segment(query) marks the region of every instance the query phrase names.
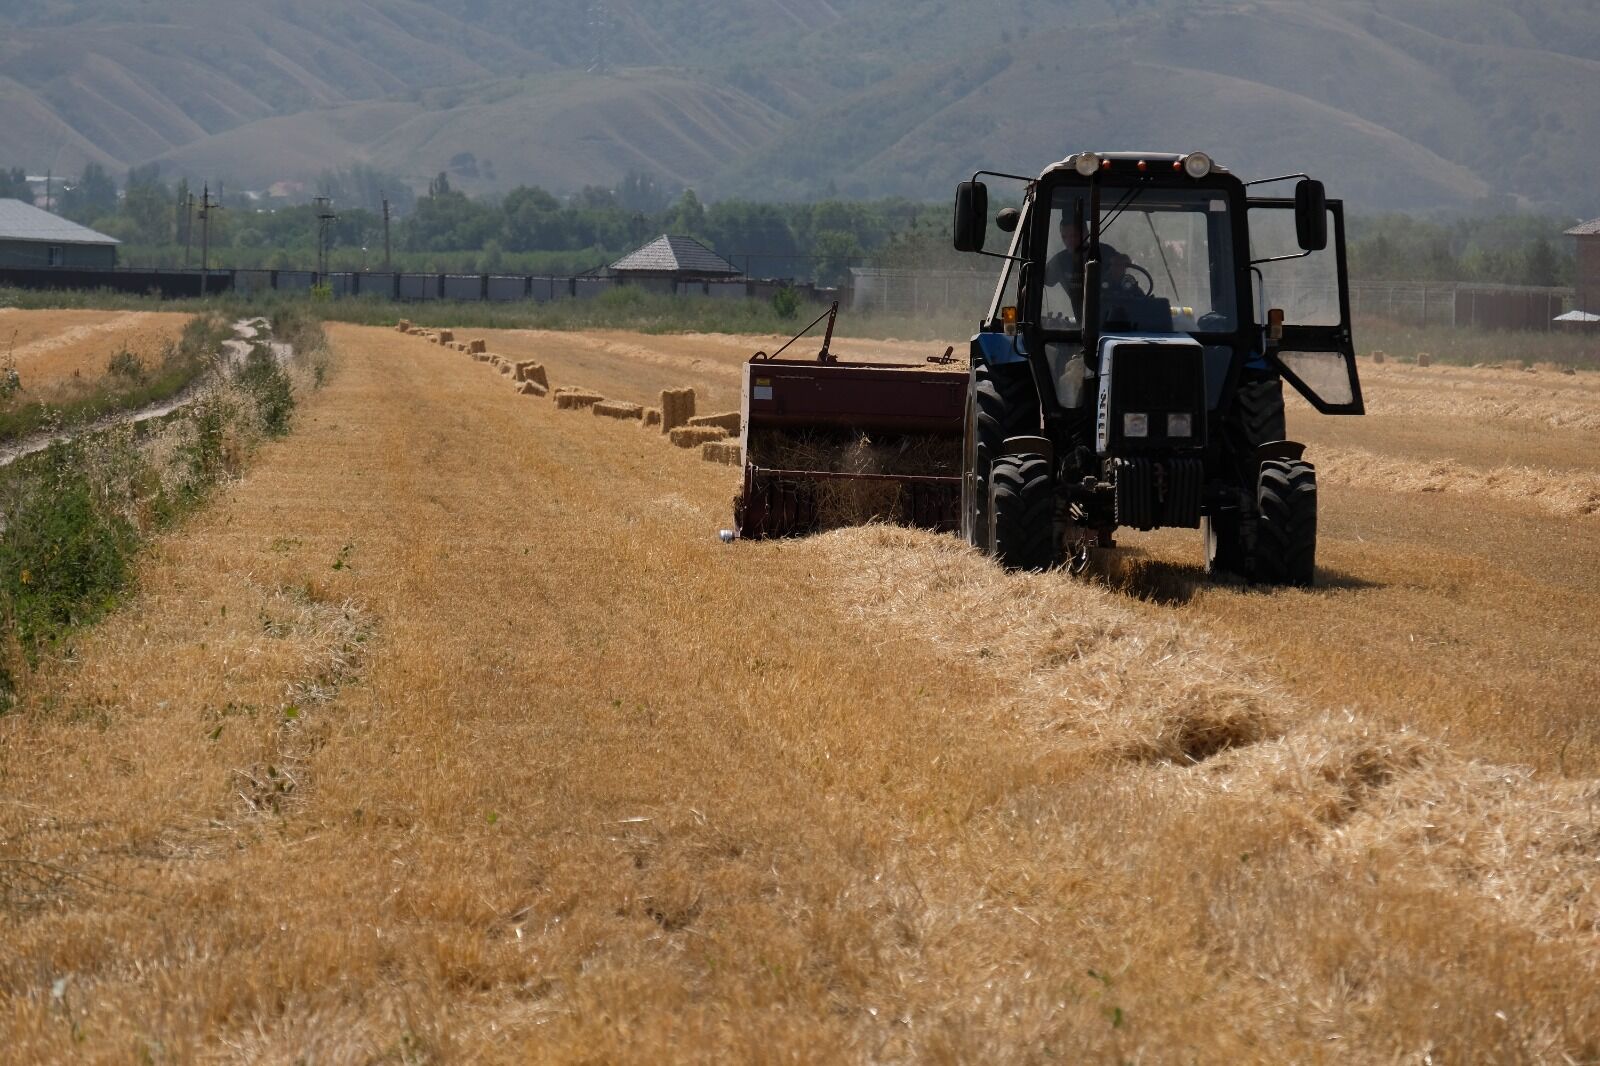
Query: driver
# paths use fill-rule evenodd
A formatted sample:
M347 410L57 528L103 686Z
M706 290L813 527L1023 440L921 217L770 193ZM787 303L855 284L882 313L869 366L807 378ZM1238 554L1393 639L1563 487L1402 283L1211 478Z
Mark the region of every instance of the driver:
M1059 229L1063 247L1046 261L1044 282L1046 286L1061 286L1066 289L1073 306L1074 318L1082 321L1082 312L1084 259L1087 253L1087 244L1081 221L1072 214L1062 212ZM1100 243L1101 261L1101 283L1103 288L1120 289L1129 283L1128 270L1133 260L1102 239Z

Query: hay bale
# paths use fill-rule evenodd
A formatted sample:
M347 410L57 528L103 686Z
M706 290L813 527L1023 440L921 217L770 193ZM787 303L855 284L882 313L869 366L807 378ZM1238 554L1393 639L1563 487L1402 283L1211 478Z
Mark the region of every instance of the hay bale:
M412 325L409 320L401 319L397 325L397 329L399 332L409 334L412 330Z
M735 466L740 465L742 457L740 445L735 441L729 440L708 441L702 445L701 456L704 461Z
M1380 350L1376 350L1372 352L1372 359L1374 363L1380 365L1384 363L1386 358L1386 353Z
M512 373L512 369L509 364L500 364L498 367L498 372L502 375L508 376Z
M1432 363L1432 358L1431 353L1425 352L1419 352L1416 357L1416 366L1423 368L1429 367Z
M480 354L471 356L473 360L479 362L487 362L487 356Z
M518 389L519 394L539 397L543 397L548 393L548 389L544 386L532 381L523 381Z
M660 426L662 421L662 412L660 408L652 407L648 407L644 409L642 420L642 424L646 427L654 428Z
M668 431L669 439L674 446L681 448L698 448L708 442L725 439L727 435L726 431L720 427L708 426L680 426Z
M445 343L450 343L455 341L453 331L449 330L440 330L438 335L440 340Z
M547 372L541 363L531 361L520 361L513 364L517 381L534 381L548 388L549 384Z
M593 405L593 413L598 417L605 417L623 420L638 420L642 418L643 407L638 404L621 401L602 401Z
M695 394L692 388L663 390L661 394L662 428L663 433L669 433L674 429L688 424L695 414Z
M739 412L729 412L692 417L688 421L688 426L717 426L726 430L729 436L738 436L741 428L741 416Z
M481 339L474 339L468 342L471 352L483 352L487 351L486 341Z
M561 410L580 410L594 405L603 401L604 397L600 394L576 389L558 390L555 395L556 407Z

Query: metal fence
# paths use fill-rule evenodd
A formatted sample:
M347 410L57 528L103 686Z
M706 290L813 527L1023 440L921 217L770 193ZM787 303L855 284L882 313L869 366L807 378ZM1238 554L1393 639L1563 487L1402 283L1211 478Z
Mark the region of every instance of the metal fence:
M1350 284L1351 312L1355 318L1381 318L1407 325L1488 329L1555 330L1554 319L1575 306L1573 289L1542 288L1439 282L1366 281ZM990 307L998 273L900 271L867 267L851 268L852 288L849 306L854 310L916 314L955 310L981 315Z
M966 271L908 272L866 267L852 267L849 305L852 310L912 314L937 313L950 310L968 311L975 320L988 310L997 282L997 274Z
M591 299L620 286L633 285L658 294L726 299L769 299L782 288L794 288L804 300L834 299L838 292L808 283L765 279L656 279L640 283L606 275L561 276L368 272L333 272L321 276L311 271L252 269L209 270L203 277L199 270L0 268L0 286L34 289L106 290L175 299L233 291L246 295L270 292L306 293L322 282L332 298L364 297L409 302L436 301L473 302L547 302L566 299Z

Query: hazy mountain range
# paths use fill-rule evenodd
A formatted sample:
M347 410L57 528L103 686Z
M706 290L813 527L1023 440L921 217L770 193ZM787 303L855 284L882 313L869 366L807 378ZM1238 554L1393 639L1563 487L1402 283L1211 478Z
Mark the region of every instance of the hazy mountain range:
M1250 177L1308 169L1328 179L1332 191L1367 207L1467 206L1490 199L1586 215L1600 212L1600 27L1589 0L1524 0L1510 5L1465 0L1293 0L1200 4L1169 0L901 0L564 0L190 0L0 1L0 164L70 174L92 160L117 169L159 160L171 171L255 188L364 162L422 184L442 169L467 191L490 192L530 183L565 192L641 169L708 195L795 198L824 195L945 197L956 180L978 167L1028 172L1079 147L1206 151Z

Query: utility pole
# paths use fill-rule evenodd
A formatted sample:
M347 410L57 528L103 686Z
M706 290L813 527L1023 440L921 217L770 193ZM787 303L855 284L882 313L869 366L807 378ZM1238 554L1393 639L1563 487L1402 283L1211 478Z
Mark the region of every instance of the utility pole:
M327 271L327 252L328 236L331 223L337 220L339 216L331 208L332 200L328 197L316 197L314 201L317 208L318 233L317 240L317 266L318 284L325 283Z
M185 244L185 250L183 264L183 269L188 270L191 264L191 252L193 220L195 201L191 193L187 193L180 207L183 213L182 218L182 227Z
M46 197L45 210L49 213L52 209L52 194L53 168L47 170Z
M385 196L382 201L382 207L384 231L384 247L385 251L384 266L384 271L388 273L392 272L390 231L391 213L390 202Z
M203 194L198 215L202 225L202 257L200 294L203 299L206 295L209 265L209 221L212 210L220 208L221 205L210 199L208 183L203 186Z

